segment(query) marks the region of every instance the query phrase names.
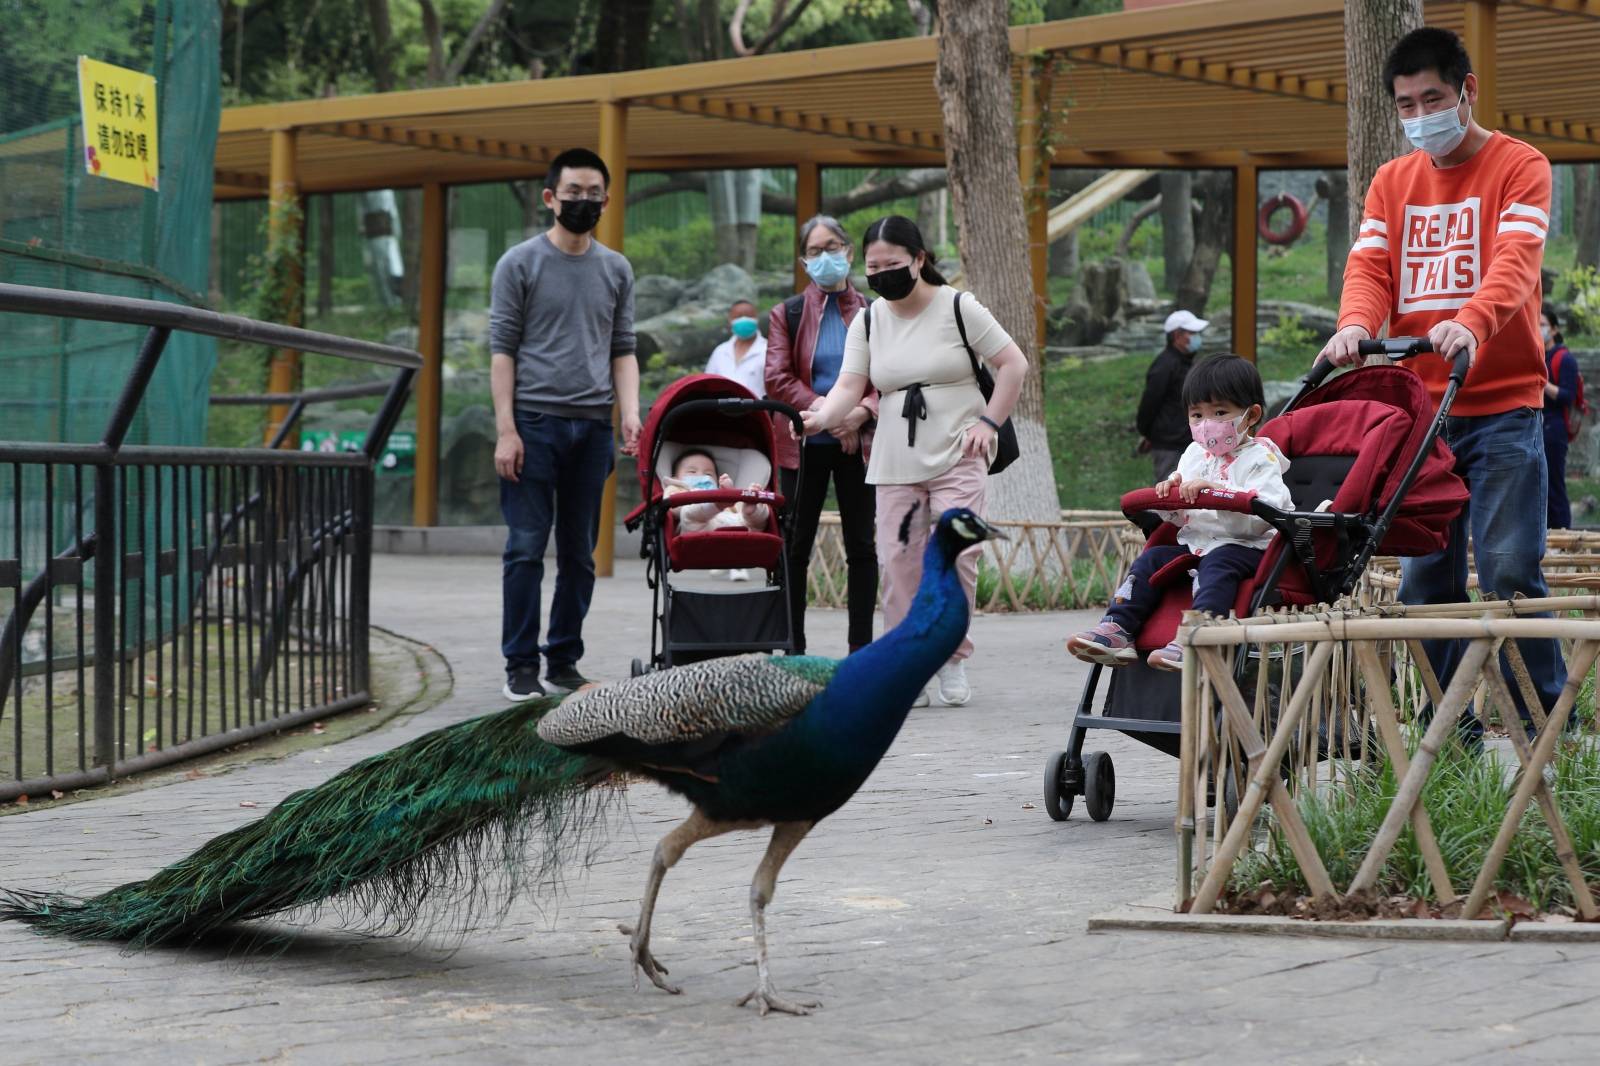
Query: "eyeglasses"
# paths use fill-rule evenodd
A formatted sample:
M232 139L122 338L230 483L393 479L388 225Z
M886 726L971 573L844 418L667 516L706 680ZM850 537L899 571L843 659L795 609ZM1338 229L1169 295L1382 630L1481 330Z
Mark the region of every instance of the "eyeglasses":
M585 190L577 186L568 186L559 190L558 199L566 201L579 201L586 200L590 202L603 202L607 196L604 190Z
M808 248L801 257L806 261L815 260L825 253L832 254L837 254L847 250L851 245L835 240L819 248Z

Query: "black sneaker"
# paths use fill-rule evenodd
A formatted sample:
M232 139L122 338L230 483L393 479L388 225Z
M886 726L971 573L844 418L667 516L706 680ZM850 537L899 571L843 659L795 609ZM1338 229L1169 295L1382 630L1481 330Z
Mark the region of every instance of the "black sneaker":
M538 679L538 666L526 666L508 670L507 681L502 691L506 699L513 702L521 702L545 696L547 692Z
M572 692L592 682L577 671L575 664L568 664L560 666L550 666L545 678L546 685L550 690L558 692Z

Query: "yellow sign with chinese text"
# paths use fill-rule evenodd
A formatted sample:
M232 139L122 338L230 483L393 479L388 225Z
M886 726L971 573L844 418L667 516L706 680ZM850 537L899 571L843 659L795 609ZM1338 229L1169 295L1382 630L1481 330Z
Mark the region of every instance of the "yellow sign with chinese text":
M156 190L159 176L156 82L153 76L80 56L78 62L86 171L91 174Z

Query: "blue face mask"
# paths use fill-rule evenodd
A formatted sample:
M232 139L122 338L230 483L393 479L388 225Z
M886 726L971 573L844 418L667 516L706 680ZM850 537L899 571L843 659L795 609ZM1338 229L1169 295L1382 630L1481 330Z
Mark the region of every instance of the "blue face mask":
M742 316L732 320L731 326L733 335L738 338L747 340L756 336L758 331L758 323L754 317Z
M1459 114L1463 96L1456 105L1437 112L1401 120L1404 131L1409 141L1417 148L1436 158L1447 155L1457 147L1466 136L1468 124Z
M821 287L830 288L840 283L848 276L850 264L845 254L841 252L824 252L813 258L804 261L807 274Z
M1188 354L1194 354L1200 351L1202 344L1202 334L1199 332L1194 332L1190 334L1187 346L1187 350Z
M711 476L700 474L688 475L680 478L692 491L709 491L717 488L716 480Z

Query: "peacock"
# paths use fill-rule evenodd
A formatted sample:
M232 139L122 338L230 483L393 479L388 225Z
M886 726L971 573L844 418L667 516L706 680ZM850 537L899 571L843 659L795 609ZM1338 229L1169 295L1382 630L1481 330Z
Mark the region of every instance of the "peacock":
M234 923L336 903L352 925L403 934L441 906L458 916L496 896L506 907L528 874L528 846L541 834L534 874L542 881L591 844L613 790L603 787L618 771L650 777L688 799L694 808L655 848L635 924L618 927L629 939L634 986L642 971L658 989L678 994L650 947L651 920L663 878L692 844L730 831L772 826L770 842L753 878L749 904L756 948L757 985L737 1005L804 1015L820 1004L780 996L770 978L764 916L785 861L812 829L856 794L894 740L917 695L956 650L969 625L969 606L955 569L956 556L998 533L969 509L953 509L942 514L927 544L920 587L906 619L878 640L843 660L806 656L747 655L694 663L565 696L547 697L444 728L358 763L323 784L291 795L264 817L213 839L153 876L88 899L0 889L0 918L25 922L41 933L82 939L124 941L133 947L194 942ZM900 524L903 543L917 512L915 507Z

